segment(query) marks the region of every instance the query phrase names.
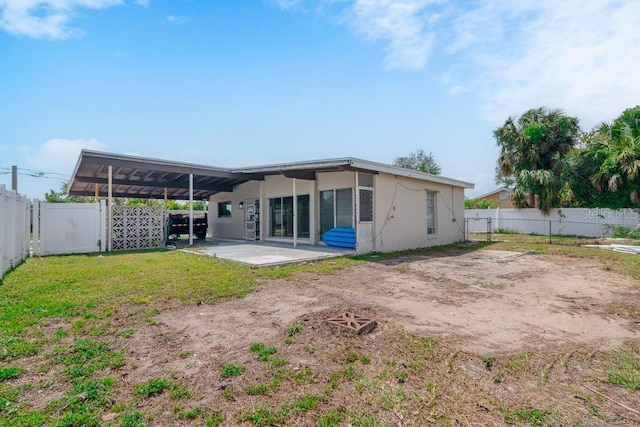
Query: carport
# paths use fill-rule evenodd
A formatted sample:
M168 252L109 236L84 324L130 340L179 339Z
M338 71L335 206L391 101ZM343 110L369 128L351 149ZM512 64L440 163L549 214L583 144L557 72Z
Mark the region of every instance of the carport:
M68 193L74 196L90 196L108 199L108 212L107 249L112 250L112 234L111 229L113 216L112 211L114 197L137 198L168 200L188 200L190 208L189 243L193 245L193 201L207 199L213 194L223 191L232 191L235 186L248 181L264 179L264 175L252 173L232 172L230 169L193 164L86 150L82 150L70 182Z

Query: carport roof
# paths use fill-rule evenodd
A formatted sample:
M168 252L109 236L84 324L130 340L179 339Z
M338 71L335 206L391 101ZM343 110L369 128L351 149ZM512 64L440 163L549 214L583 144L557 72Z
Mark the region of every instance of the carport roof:
M292 178L312 180L318 172L350 171L359 171L371 173L385 173L466 188L472 188L474 184L388 165L352 158L344 158L288 163L232 169L119 154L82 150L69 185L69 194L79 196L94 196L97 188L99 196L104 197L108 196L108 169L112 166L113 197L164 198L166 188L167 198L184 200L189 198L189 175L194 174L193 199L205 199L218 192L230 192L238 185L251 180L263 180L266 175L282 175Z

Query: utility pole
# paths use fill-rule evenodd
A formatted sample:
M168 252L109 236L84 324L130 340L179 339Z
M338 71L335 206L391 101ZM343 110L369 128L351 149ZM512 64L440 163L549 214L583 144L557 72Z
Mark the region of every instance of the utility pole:
M13 165L12 168L12 190L16 192L17 192L17 166Z

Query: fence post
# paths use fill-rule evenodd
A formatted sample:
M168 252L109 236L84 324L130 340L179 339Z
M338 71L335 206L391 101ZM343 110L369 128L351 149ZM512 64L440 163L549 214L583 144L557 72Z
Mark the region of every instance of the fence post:
M32 252L34 257L39 257L41 252L40 251L40 203L39 199L34 199L33 201L32 222L33 220L32 239Z
M6 222L5 213L5 204L6 202L5 197L5 193L6 189L5 185L0 185L0 280L3 278L5 270L4 260L5 256L5 226Z
M99 207L100 205L99 211L100 217L99 221L100 225L100 252L107 252L107 231L109 227L107 223L108 219L107 206L105 199L99 201Z
M492 227L491 222L491 217L488 217L487 220L487 241L490 242L492 241L491 238Z
M552 233L552 222L553 221L549 220L549 244L553 243L552 242L552 237L551 239Z

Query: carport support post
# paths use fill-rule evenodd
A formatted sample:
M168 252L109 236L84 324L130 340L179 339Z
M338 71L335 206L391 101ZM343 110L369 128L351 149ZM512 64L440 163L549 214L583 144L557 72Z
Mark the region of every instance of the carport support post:
M297 218L298 214L297 210L297 205L296 182L296 178L292 178L293 184L293 219L293 246L296 247L297 245L297 237L298 233L297 226Z
M193 174L190 174L189 177L189 245L192 246L193 244Z
M110 251L112 250L113 231L113 219L112 215L113 205L113 194L112 190L113 184L113 169L112 165L108 165L108 207L107 230L108 234L107 239L107 250Z

